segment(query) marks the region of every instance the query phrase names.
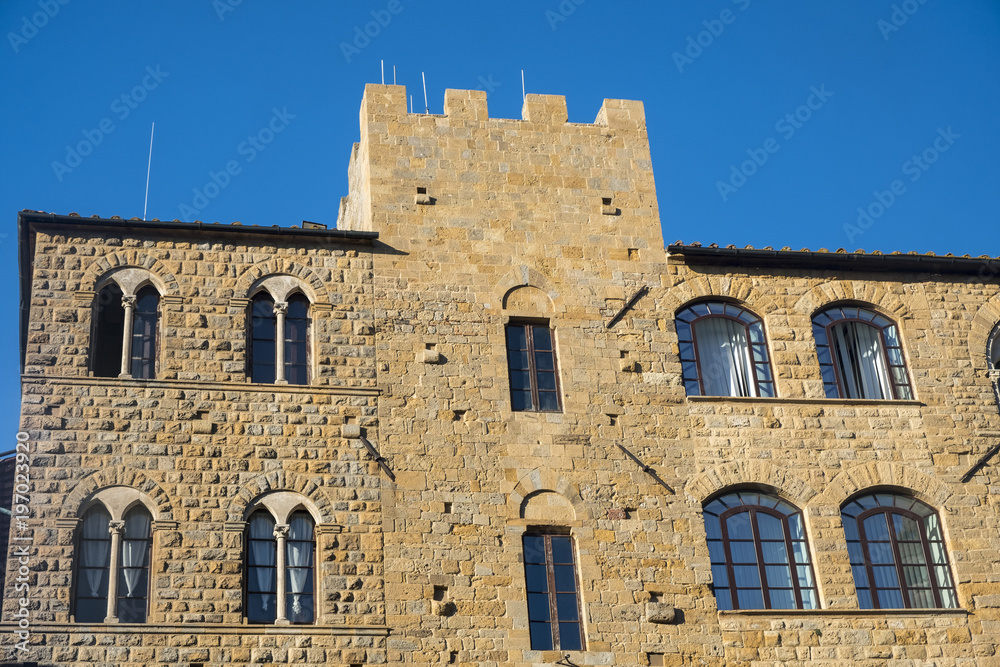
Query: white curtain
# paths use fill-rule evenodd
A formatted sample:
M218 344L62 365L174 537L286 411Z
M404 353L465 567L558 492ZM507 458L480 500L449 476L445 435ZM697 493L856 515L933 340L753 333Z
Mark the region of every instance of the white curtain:
M859 322L848 321L835 324L830 328L832 338L831 342L846 396L842 398L884 399L893 397L889 373L882 348L881 333L877 327Z
M313 527L311 519L307 516L300 514L291 516L289 535L287 546L287 562L289 581L289 592L292 596L291 612L296 615L302 612L302 594L312 593L306 589L312 556L313 544L312 539Z
M126 590L125 597L140 597L138 589L142 583L145 570L148 566L147 559L150 533L151 517L147 511L138 508L129 512L125 519L124 538L122 542L122 566Z
M746 334L746 327L741 323L725 317L709 317L695 323L695 337L699 362L699 368L705 396L756 396L756 391L753 376L753 366Z
M252 517L249 529L251 541L251 569L259 591L276 591L275 579L276 569L276 542L273 534L274 528L274 522L269 516L262 513L257 513ZM271 594L261 593L263 611L268 611L269 601L273 598Z
M83 534L82 567L86 568L86 584L88 589L86 597L98 597L107 593L101 590L101 584L110 566L110 542L108 530L110 515L102 511L89 512L84 521L82 530Z

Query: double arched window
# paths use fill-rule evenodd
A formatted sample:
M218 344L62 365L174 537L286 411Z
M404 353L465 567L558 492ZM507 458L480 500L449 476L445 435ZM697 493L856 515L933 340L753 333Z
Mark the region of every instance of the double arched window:
M287 297L287 301L276 301L268 291L261 291L251 300L248 327L250 342L248 360L249 374L252 382L304 385L309 383L308 341L309 337L309 301L302 293L295 293Z
M688 395L729 396L744 397L755 396L774 397L775 393L773 378L762 321L750 311L731 303L717 302L701 302L683 309L677 313L675 322L678 336L685 388Z
M157 326L160 300L160 294L154 286L146 284L133 293L124 293L122 288L117 282L111 281L98 292L95 307L95 325L93 331L92 369L96 377L129 377L141 379L151 379L156 377Z
M256 508L251 508L246 529L246 616L249 623L306 624L315 622L315 522L311 514L300 506L287 510L296 502L294 494L282 492L264 497Z
M813 330L827 398L912 400L913 396L905 364L897 325L888 318L868 308L847 305L828 308L813 317Z
M818 597L801 511L774 495L753 491L728 492L709 501L703 508L712 570L713 587L719 609L813 609L818 607Z
M911 497L892 493L875 493L861 496L849 501L842 509L842 518L860 607L864 609L909 608L952 608L957 606L957 598L951 574L939 517L931 507Z
M152 518L148 510L141 504L135 504L116 519L118 512L97 501L85 512L80 526L76 564L74 619L80 623L102 623L106 622L143 623L147 621L150 585L151 525Z

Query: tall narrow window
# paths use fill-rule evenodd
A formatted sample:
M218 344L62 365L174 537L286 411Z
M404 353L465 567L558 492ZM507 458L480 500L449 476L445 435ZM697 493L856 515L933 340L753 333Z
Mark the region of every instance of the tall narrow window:
M123 340L125 328L125 313L122 289L113 281L98 293L95 306L96 316L96 324L94 328L93 355L93 372L96 377L118 377L122 371Z
M131 377L149 379L155 377L156 339L156 334L159 304L159 294L155 288L148 286L140 290L137 295L132 329L131 362Z
M111 548L111 536L109 531L110 515L102 506L95 506L84 515L81 528L77 561L77 573L75 585L76 596L75 605L75 621L82 623L103 623L108 614L109 575Z
M151 543L151 518L149 513L144 507L136 506L124 516L124 530L121 541L121 554L119 562L119 578L117 590L117 617L121 623L145 623L147 618Z
M275 303L271 296L265 292L258 295L253 299L250 312L251 347L250 352L251 381L257 383L274 383L276 378L275 372L276 356L276 322Z
M302 385L308 384L307 344L308 336L308 309L309 303L306 297L300 294L296 294L288 298L288 306L285 318L285 334L284 338L285 350L284 360L285 364L285 372L284 377L289 384Z
M554 342L551 329L545 324L511 323L506 326L506 340L511 399L512 411L560 411L561 405Z
M675 320L678 336L684 383L688 395L724 396L746 397L755 396L773 397L775 393L772 374L762 320L751 312L734 304L721 302L702 302L679 311Z
M904 360L897 326L894 322L872 310L855 306L836 306L823 311L813 318L813 329L817 351L827 397L832 398L912 400L913 396Z
M250 623L273 623L277 617L277 542L274 533L275 522L269 513L263 510L259 510L251 516L248 526L247 573L247 616Z
M719 496L705 505L704 514L712 571L713 587L719 609L815 609L819 603L801 512L795 507L772 495L750 491L742 491Z
M989 338L988 349L989 367L992 369L1000 369L1000 323L993 330Z
M306 512L300 511L292 514L289 520L289 530L287 542L286 575L286 616L291 623L312 623L314 618L314 562L313 564L315 542L312 517Z
M939 518L933 508L909 496L887 493L875 493L853 499L842 508L842 516L859 604L862 609L913 608L957 608L957 598L950 570Z
M529 532L523 536L524 561L531 650L583 650L582 617L572 539L569 535L534 534Z

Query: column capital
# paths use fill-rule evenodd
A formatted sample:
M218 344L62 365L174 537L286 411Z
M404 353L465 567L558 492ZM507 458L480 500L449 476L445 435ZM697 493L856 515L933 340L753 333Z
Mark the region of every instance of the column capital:
M125 522L121 520L113 520L109 522L109 533L114 536L116 535L120 537L124 533Z
M137 297L134 295L122 295L122 304L124 308L134 307L136 302Z
M279 301L275 301L273 308L273 312L276 314L284 314L287 312L288 304L287 302Z
M289 524L276 524L273 531L274 538L281 539L288 537L290 527Z

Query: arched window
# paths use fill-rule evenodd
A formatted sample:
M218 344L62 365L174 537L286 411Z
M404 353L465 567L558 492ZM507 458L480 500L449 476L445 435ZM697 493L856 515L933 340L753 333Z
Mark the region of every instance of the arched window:
M732 303L716 302L702 302L683 309L677 313L675 323L678 335L685 388L688 395L729 396L776 396L762 320L751 312Z
M289 297L287 302L276 302L268 292L262 291L251 300L249 329L251 342L249 360L251 382L306 385L309 381L308 374L309 300L298 292Z
M957 598L950 570L939 517L931 507L911 497L892 493L875 493L861 496L850 501L842 508L842 517L859 604L862 609L913 608L957 608Z
M116 283L111 282L98 293L95 306L96 316L96 325L94 331L93 356L93 373L99 377L118 377L122 371L122 342L124 334L125 313L122 290Z
M827 398L888 399L912 400L913 396L905 364L897 326L894 322L872 310L856 306L834 306L813 317L813 330Z
M704 505L704 516L712 571L713 587L719 609L815 609L818 605L818 596L801 511L776 496L752 491L738 491L719 496Z
M147 618L150 581L151 515L143 505L136 505L124 515L124 520L113 520L110 512L98 502L85 514L81 525L78 542L75 607L75 621L83 623L120 622L125 623L145 623Z
M993 330L989 338L988 349L989 364L990 368L1000 370L1000 323Z
M93 373L99 377L130 377L140 379L155 379L156 338L160 293L150 285L141 288L136 295L125 294L117 283L112 281L98 293L95 305L95 320L93 350Z
M314 596L315 560L315 545L314 522L309 512L300 510L292 512L286 524L278 524L269 510L262 507L252 513L247 525L246 576L247 605L246 612L248 621L252 623L267 623L286 622L303 624L315 622Z

